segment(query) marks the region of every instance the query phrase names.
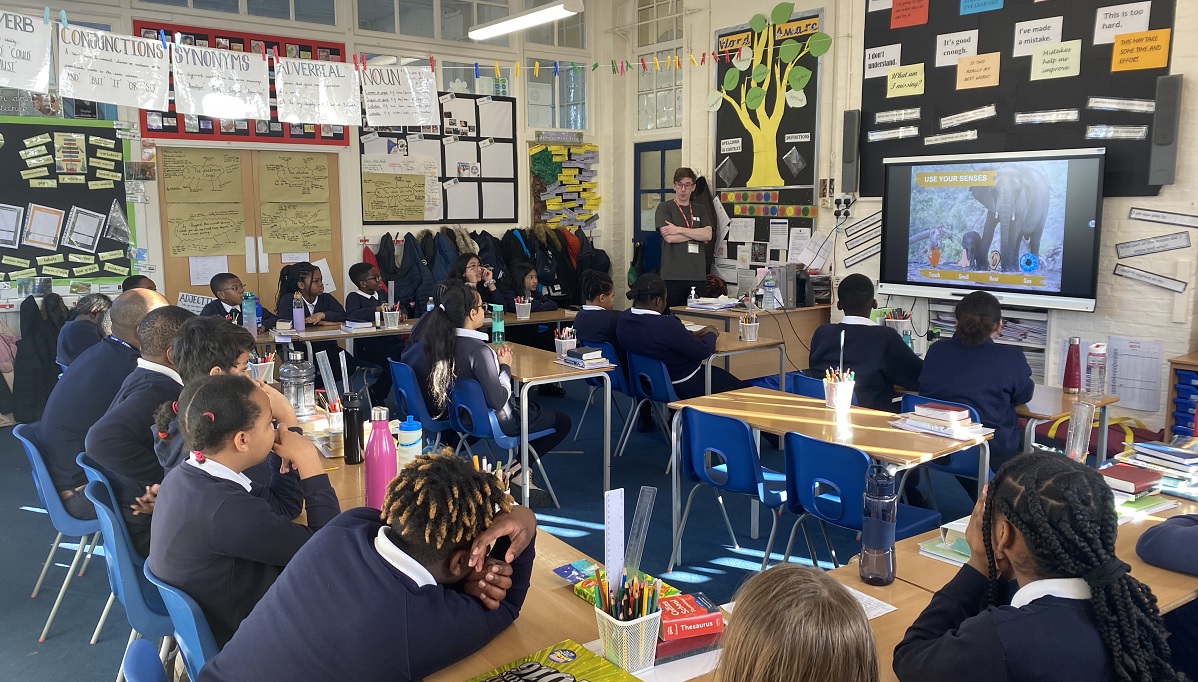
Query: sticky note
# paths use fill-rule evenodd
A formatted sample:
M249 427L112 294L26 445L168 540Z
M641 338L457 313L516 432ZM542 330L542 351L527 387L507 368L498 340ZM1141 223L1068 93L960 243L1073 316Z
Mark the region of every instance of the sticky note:
M1111 72L1164 68L1168 66L1171 28L1162 29L1117 35L1113 46L1111 68Z
M90 181L87 183L89 190L106 189L111 189L115 186L112 180L98 180L94 181Z
M891 67L887 70L887 98L917 95L922 95L924 91L924 63Z
M104 271L119 275L126 276L129 274L129 268L111 263L105 263L103 266Z
M1030 56L1035 48L1039 46L1060 43L1062 34L1063 16L1057 16L1042 19L1020 22L1015 24L1013 49L1012 56L1016 57L1025 56Z
M73 275L77 277L88 274L99 272L100 266L94 264L85 266L79 267L73 269Z
M88 136L88 142L94 146L108 149L112 149L116 146L114 141L106 138L94 136Z
M5 256L0 259L0 264L13 266L23 268L30 266L30 260L28 259L11 256Z
M33 180L29 180L30 188L57 188L58 184L56 179L35 179Z
M891 29L920 25L928 23L929 5L929 0L893 0L891 12Z
M102 252L98 254L99 259L102 261L118 259L123 257L125 253L122 249Z
M89 264L95 262L95 257L90 255L71 253L68 257L69 262L76 263Z
M1004 5L1004 0L960 0L960 9L959 14L964 15L1003 9Z
M46 265L63 262L64 258L64 254L53 254L55 255L41 256L37 257L36 260L38 265Z
M1080 74L1082 45L1080 39L1038 47L1032 51L1030 81L1078 76Z
M42 267L42 275L63 278L69 277L70 273L67 269L54 267Z
M95 172L96 177L102 179L116 181L121 181L122 177L119 173L98 169Z
M961 90L995 86L999 85L1000 53L994 52L970 57L963 57L958 61L957 82L957 89Z
M50 143L52 139L50 134L47 133L24 139L23 141L26 148L34 147L34 146L42 144Z
M86 181L86 176L82 175L61 175L58 179L61 184L84 184Z
M10 280L14 281L20 278L31 277L37 276L37 268L30 268L24 270L14 271L9 273Z
M115 169L115 161L106 159L94 158L89 161L93 167L103 169L110 170L110 171Z
M21 171L20 174L23 179L29 179L37 177L48 176L49 174L49 168L45 166Z

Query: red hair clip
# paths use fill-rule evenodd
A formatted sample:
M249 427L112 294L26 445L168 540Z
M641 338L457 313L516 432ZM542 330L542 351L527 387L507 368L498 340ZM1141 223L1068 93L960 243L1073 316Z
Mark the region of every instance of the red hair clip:
M215 418L213 413L207 411L202 413L203 416L207 417L210 421L214 423L215 422Z
M175 414L179 414L178 402L176 401L177 402L172 402L172 409Z
M206 458L201 451L193 451L193 456L198 463L203 463L206 459Z

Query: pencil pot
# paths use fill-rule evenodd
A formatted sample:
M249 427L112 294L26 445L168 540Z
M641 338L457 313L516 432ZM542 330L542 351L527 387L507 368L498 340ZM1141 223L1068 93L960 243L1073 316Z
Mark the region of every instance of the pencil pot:
M531 310L532 304L531 303L515 303L516 315L517 319L522 320L529 319L531 315Z
M273 362L262 362L260 363L250 363L248 366L252 379L266 383L274 383L274 372L275 366Z
M853 393L855 385L855 381L833 381L824 379L825 401L826 406L840 412L848 412L852 403Z
M577 347L577 339L555 339L556 353L559 358L565 357L568 351Z
M760 324L760 322L750 323L740 322L740 338L744 341L757 341Z
M400 325L400 312L398 311L391 312L391 311L382 312L384 327L388 329L397 329Z
M660 624L661 611L630 621L619 621L600 609L595 609L601 652L604 658L631 673L635 673L653 668Z

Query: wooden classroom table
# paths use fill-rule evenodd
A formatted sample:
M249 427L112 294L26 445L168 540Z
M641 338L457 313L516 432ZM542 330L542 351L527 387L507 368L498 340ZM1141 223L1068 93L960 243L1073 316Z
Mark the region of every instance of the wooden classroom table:
M608 373L612 366L587 370L569 367L558 363L556 353L519 344L508 344L513 352L511 367L513 379L519 382L521 419L520 445L523 505L527 506L529 501L529 426L528 419L529 393L532 387L555 382L596 378L601 379L604 386L603 492L610 488L611 433L611 381Z
M891 585L883 587L870 586L861 581L856 556L849 564L830 571L829 575L842 584L894 606L896 610L869 620L875 641L880 681L897 682L897 678L893 670L893 653L896 646L903 638L908 628L928 605L933 593L915 585L896 579Z
M1084 393L1067 394L1061 387L1036 384L1032 400L1016 408L1016 414L1027 419L1024 438L1024 453L1030 453L1035 439L1035 429L1041 423L1069 417L1074 404L1080 401L1094 403L1098 412L1098 431L1096 447L1097 456L1096 461L1099 466L1106 460L1109 418L1109 406L1120 401L1117 395L1107 395L1097 399L1087 399Z
M415 322L405 322L394 328L368 328L350 332L341 330L341 323L324 323L313 325L308 325L305 331L299 332L293 330L282 332L267 330L257 336L255 343L260 346L270 346L277 343L277 339L285 337L305 342L330 340L336 341L379 336L402 335L410 334L414 326ZM558 324L573 320L576 315L575 311L561 309L553 311L532 313L528 319L518 320L515 313L505 313L505 326L518 326L536 324ZM488 314L483 327L489 327L491 322Z
M1172 516L1198 513L1198 503L1171 497L1179 502L1179 506L1119 525L1116 546L1116 556L1132 566L1131 575L1150 587L1156 597L1162 613L1170 611L1198 598L1198 577L1168 570L1145 563L1136 554L1135 547L1140 536L1149 528ZM937 591L956 575L959 568L946 562L919 554L919 543L938 537L939 531L935 530L896 543L897 579L930 591Z
M817 327L830 321L830 305L824 304L808 307L789 308L770 311L755 309L760 324L759 335L782 340L784 344L783 354L795 370L805 370L808 366L811 337ZM670 308L673 314L689 319L698 324L709 325L721 331L721 339L726 333L737 338L739 331L739 320L746 312L744 308L715 311L688 308L683 305ZM774 371L767 357L759 354L724 358L723 367L737 377L746 380L770 374Z
M716 341L715 352L704 361L705 383L705 394L710 395L712 390L711 383L712 366L718 358L725 358L746 353L776 349L779 355L778 375L780 388L785 388L786 360L786 343L780 339L760 338L753 341L745 341L738 338L738 333L733 332L719 334Z

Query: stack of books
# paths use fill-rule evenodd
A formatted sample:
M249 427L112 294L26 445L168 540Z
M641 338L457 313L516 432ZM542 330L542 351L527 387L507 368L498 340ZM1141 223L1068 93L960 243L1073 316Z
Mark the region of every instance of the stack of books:
M341 323L341 330L349 333L375 328L372 322L346 320Z
M1101 470L1102 475L1112 490L1135 498L1139 498L1158 490L1163 476L1158 472L1124 463L1117 463Z
M925 541L919 544L920 554L958 566L964 565L971 558L971 551L965 537L970 517L965 517L942 525L940 529L940 537Z
M564 363L570 366L585 369L592 369L605 367L611 364L603 357L601 349L586 347L577 347L567 351L563 359Z
M972 420L968 409L933 402L918 404L913 411L899 415L899 419L890 424L904 430L933 434L961 440L972 440L993 433L993 429L987 428Z
M1156 470L1164 469L1174 477L1192 480L1198 479L1198 438L1183 436L1174 436L1169 443L1159 442L1132 443L1131 446L1134 453L1132 458L1134 462L1153 465Z
M722 611L702 593L682 594L662 598L659 602L661 613L661 627L655 662L659 664L695 655L718 648L725 623Z
M637 682L638 678L572 640L566 640L470 679L468 682L489 682L495 680L585 680L591 682Z

